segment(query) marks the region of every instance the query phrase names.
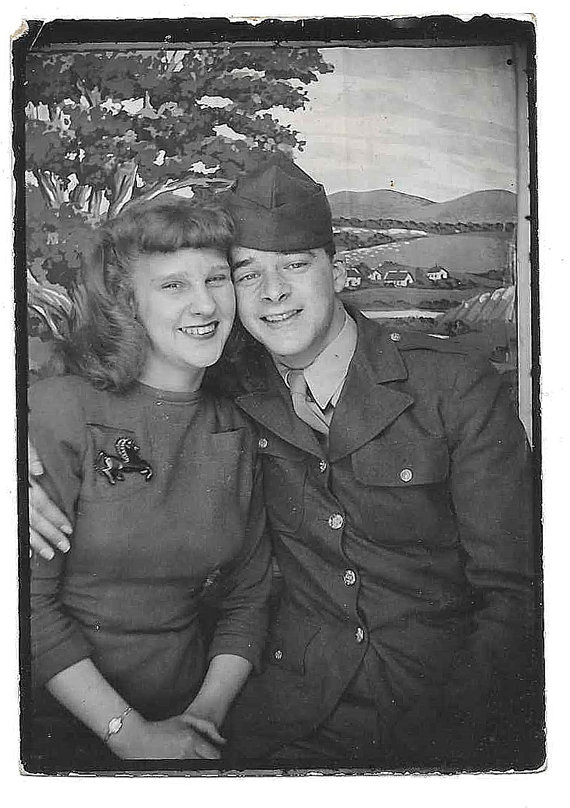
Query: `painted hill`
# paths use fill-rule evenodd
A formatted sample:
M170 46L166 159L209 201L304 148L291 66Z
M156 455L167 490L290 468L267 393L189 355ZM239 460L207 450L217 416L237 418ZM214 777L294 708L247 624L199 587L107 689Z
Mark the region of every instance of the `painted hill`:
M434 203L421 211L425 221L453 222L457 221L468 222L494 222L515 221L517 216L517 198L515 194L504 190L486 190L472 193L444 203Z
M390 190L378 190L363 192L343 191L332 194L329 198L334 218L343 217L360 219L381 218L405 221L438 222L452 223L459 222L502 222L515 221L517 213L516 208L517 198L515 194L505 190L484 190L471 193L449 201L440 203Z
M360 192L356 191L339 191L328 196L334 218L341 216L363 219L372 218L409 218L408 213L435 204L430 200L390 190L386 189Z

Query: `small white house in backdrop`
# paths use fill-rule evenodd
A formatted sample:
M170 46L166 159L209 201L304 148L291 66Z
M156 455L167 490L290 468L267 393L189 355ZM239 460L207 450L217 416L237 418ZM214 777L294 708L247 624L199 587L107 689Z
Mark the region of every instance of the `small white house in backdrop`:
M383 275L380 269L373 269L367 276L368 280L372 282L382 282L383 280Z
M384 283L386 286L403 287L407 287L415 282L411 273L407 271L399 271L393 270L387 272L384 276Z
M425 270L425 274L428 279L432 281L444 280L449 278L449 272L443 267L437 265L429 269Z
M349 289L355 289L360 287L362 281L362 277L356 270L351 267L348 267L345 282L344 288Z

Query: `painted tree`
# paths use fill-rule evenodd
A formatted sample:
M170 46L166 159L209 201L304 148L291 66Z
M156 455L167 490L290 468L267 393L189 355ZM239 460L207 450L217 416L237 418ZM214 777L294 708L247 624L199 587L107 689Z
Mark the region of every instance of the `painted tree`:
M117 214L132 199L151 198L165 192L188 188L198 194L225 187L240 172L279 150L291 156L305 145L298 132L278 119L277 108L293 111L305 107L308 101L308 86L333 69L315 48L225 46L175 51L37 53L28 55L26 75L27 263L32 335L41 339L64 332L70 305L68 294L80 263L80 254L93 225Z

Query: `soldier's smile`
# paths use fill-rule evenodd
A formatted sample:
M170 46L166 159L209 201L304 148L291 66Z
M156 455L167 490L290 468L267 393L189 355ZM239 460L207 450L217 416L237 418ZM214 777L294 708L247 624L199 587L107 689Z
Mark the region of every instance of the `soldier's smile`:
M263 315L259 318L269 325L278 326L289 323L294 318L302 312L301 308L297 309L293 309L283 313Z
M343 271L334 265L323 248L284 253L258 250L239 246L232 249L232 267L239 314L245 328L273 354L291 367L303 367L310 363L338 333L344 321L344 312L336 302L336 294L344 285Z

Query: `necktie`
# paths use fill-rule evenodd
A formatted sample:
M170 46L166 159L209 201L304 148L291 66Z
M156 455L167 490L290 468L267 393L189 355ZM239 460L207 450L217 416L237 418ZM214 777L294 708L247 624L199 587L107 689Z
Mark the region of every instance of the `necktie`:
M328 435L329 429L328 425L318 404L308 399L308 387L303 370L290 370L287 374L286 381L289 386L294 410L298 417L310 426L315 430L325 435Z

